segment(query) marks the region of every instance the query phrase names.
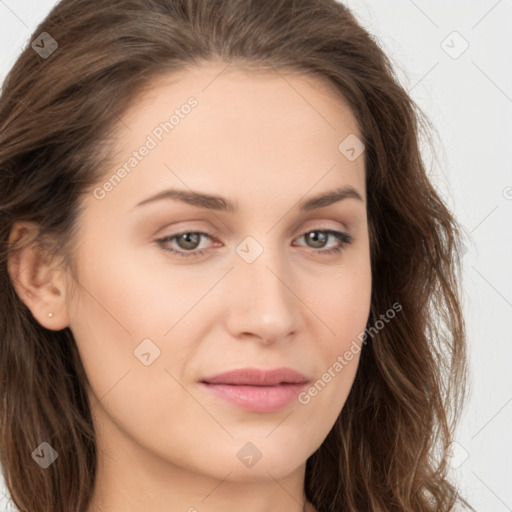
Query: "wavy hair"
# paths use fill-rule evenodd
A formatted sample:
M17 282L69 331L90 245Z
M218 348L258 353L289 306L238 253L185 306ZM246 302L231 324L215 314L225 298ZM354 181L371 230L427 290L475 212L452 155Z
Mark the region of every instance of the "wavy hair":
M40 325L18 295L8 272L8 258L24 244L34 244L61 260L73 276L73 253L83 197L106 174L113 159L112 144L123 113L155 79L203 62L218 61L273 72L287 71L321 78L335 87L349 105L363 137L373 290L368 326L374 325L381 313L397 301L404 309L362 349L357 374L344 407L321 447L306 461L305 496L321 512L449 512L457 501L468 504L450 481L447 456L466 396L468 370L465 325L461 309L460 226L430 181L420 148L422 134L430 141L431 124L401 85L389 60L375 38L364 29L346 6L334 0L61 0L34 31L31 41L45 31L59 44L55 52L45 56L27 44L4 81L0 97L0 289L0 342L1 462L8 491L21 512L85 512L90 505L95 481L97 457L94 429L86 389L88 381L70 328L51 332ZM44 440L58 450L58 462L42 471L30 454ZM14 221L31 221L39 227L34 239L8 243Z

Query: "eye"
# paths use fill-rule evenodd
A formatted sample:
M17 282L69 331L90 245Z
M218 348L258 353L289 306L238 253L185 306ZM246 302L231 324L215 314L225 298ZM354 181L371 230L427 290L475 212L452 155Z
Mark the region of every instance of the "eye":
M205 254L205 250L196 248L200 245L201 237L212 238L210 234L203 232L188 231L167 236L155 241L165 251L181 257L198 257ZM338 245L329 249L319 250L313 250L313 252L323 255L328 255L341 252L346 246L351 244L353 240L351 235L347 233L333 230L310 230L299 238L305 238L308 242L313 244L312 250L326 245L326 241L331 237L338 241ZM172 248L169 244L174 241L178 249Z
M332 254L341 252L346 246L352 244L352 236L347 233L334 230L317 230L309 231L299 238L304 238L308 241L314 243L315 249L319 245L323 247L330 236L338 240L338 245L330 249L318 251L313 251L325 255Z
M196 249L202 237L212 238L208 233L200 232L194 232L193 231L167 236L157 241L162 248L172 254L184 257L202 256L205 251ZM177 244L181 245L181 249L176 250L166 244L174 240L176 240Z

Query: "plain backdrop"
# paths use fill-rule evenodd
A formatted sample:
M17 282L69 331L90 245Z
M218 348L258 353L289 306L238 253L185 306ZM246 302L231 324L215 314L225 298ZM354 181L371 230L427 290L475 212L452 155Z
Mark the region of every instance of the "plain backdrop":
M512 314L512 0L453 1L439 0L391 0L385 1L349 0L344 3L349 6L363 25L371 32L391 58L401 82L416 102L433 122L438 135L435 155L424 153L430 168L432 180L466 231L464 266L464 308L467 325L471 367L470 396L453 446L451 459L452 477L458 484L462 492L479 512L512 512L512 338L508 322ZM56 2L51 0L0 0L0 83L23 48L32 41L32 33ZM0 510L8 510L8 497L4 497Z

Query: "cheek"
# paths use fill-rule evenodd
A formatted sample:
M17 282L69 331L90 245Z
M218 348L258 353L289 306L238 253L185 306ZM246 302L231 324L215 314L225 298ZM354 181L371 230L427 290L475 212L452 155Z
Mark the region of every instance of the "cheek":
M135 348L144 338L151 338L160 331L159 326L149 332L147 328L157 316L150 302L151 296L151 284L143 268L133 266L127 257L130 253L114 243L103 239L84 237L84 243L77 257L79 262L78 291L69 305L70 327L75 339L94 394L99 398L110 392L137 365L142 366L133 353ZM102 234L98 228L97 233Z
M149 268L134 272L131 264L112 252L108 261L106 253L101 265L90 266L80 274L81 290L77 299L71 306L70 324L91 389L91 405L96 425L105 430L105 435L117 435L116 428L127 430L142 443L152 443L143 436L149 431L154 432L157 424L167 428L171 419L179 417L174 429L175 437L186 435L181 430L187 415L198 414L194 409L194 402L188 398L178 383L183 379L179 372L172 375L167 370L171 362L187 348L175 342L170 350L169 338L163 335L183 316L185 298L171 299L177 295L163 282L160 275L156 279L157 270Z
M316 337L313 349L319 356L317 380L304 397L303 403L315 402L324 415L329 416L328 421L333 423L343 406L353 383L356 374L361 352L364 348L362 341L370 312L372 283L370 263L369 259L361 255L361 259L355 264L340 268L338 272L332 274L331 280L315 296L312 308L318 315L318 323L321 327L322 334Z
M190 274L177 267L171 270L164 260L157 264L147 264L134 250L117 243L97 239L93 240L84 238L84 243L77 257L80 263L78 292L69 305L70 327L75 339L95 397L99 399L109 393L119 393L131 386L128 382L138 382L138 387L130 390L135 400L139 389L149 389L159 394L151 399L169 401L169 396L176 396L176 383L164 369L171 369L187 355L191 349L187 336L183 335L184 329L192 329L197 321L197 313L189 311L207 291L210 285L190 278ZM140 396L141 404L147 404L147 397ZM181 379L179 370L175 377ZM152 411L153 417L158 410ZM123 401L118 394L118 400Z
M163 257L158 263L144 259L138 249L120 241L98 239L85 242L78 257L81 262L80 275L80 302L74 310L76 316L94 318L93 323L99 327L116 330L123 336L130 336L133 342L152 336L160 337L172 327L186 311L186 306L204 292L203 287L191 281L189 275L179 270L172 270Z
M316 291L311 302L311 309L316 313L317 319L325 328L325 334L322 338L325 349L331 355L349 345L352 339L365 330L370 312L372 285L371 269L369 259L362 255L360 261L354 265L347 264L331 274L328 279L324 279L322 287L315 287Z

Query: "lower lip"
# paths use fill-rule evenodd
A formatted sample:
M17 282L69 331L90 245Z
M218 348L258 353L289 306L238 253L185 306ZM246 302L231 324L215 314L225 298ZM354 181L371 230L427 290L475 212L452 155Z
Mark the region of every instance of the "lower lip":
M223 399L241 408L255 412L271 412L279 410L297 400L297 395L303 390L307 383L299 384L282 384L271 386L260 386L217 384L212 384L203 382L200 383L202 387Z

